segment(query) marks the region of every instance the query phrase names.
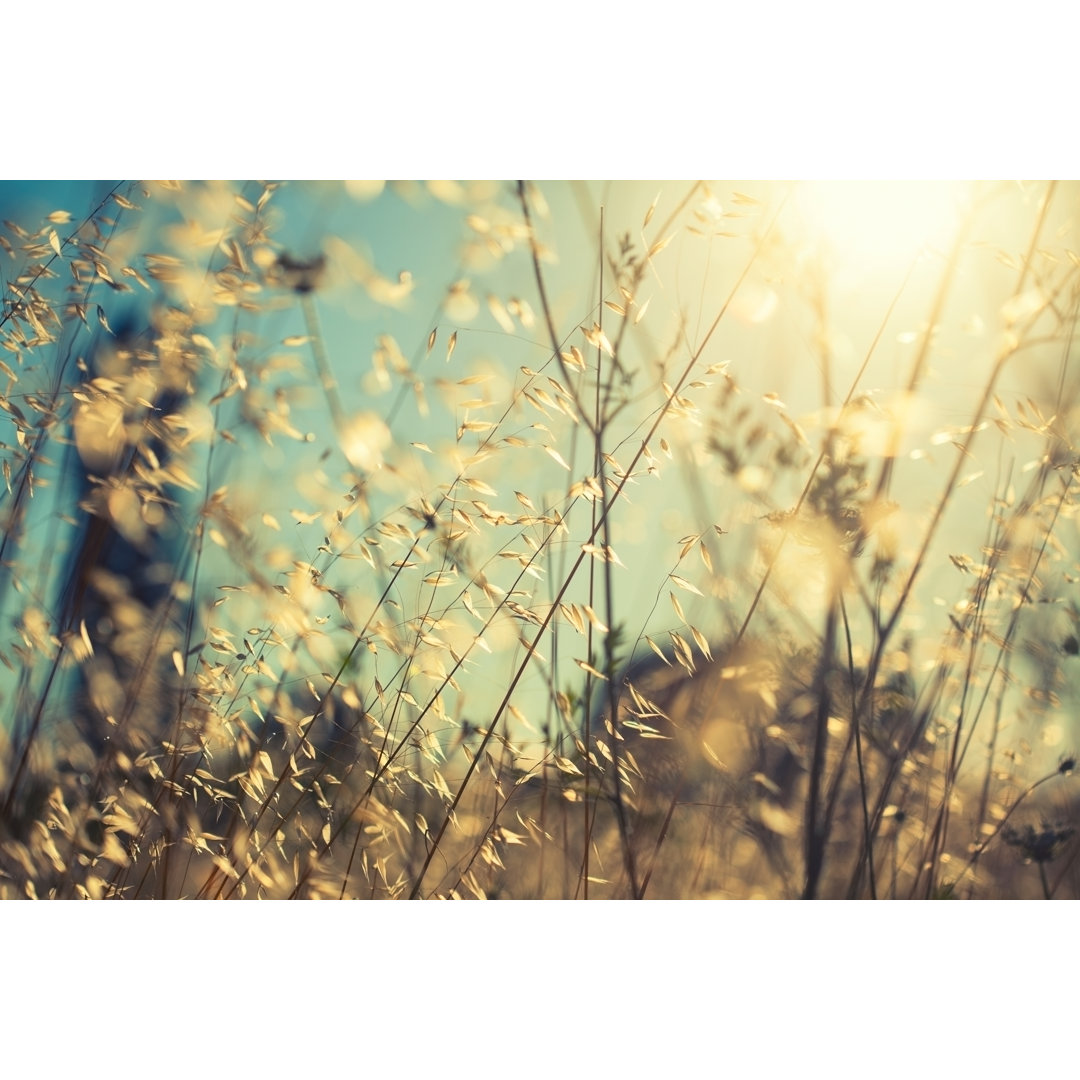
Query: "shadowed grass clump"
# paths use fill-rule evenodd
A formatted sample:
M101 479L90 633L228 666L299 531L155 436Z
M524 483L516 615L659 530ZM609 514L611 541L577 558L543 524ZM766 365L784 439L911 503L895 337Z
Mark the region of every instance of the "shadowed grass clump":
M1076 495L1079 385L1071 363L1080 299L1074 185L954 185L948 223L900 252L853 255L808 186L683 183L644 193L639 185L434 184L367 187L125 183L98 191L84 214L25 205L3 225L0 403L3 412L0 567L0 896L51 898L644 898L649 897L1078 898L1074 751L1080 609Z

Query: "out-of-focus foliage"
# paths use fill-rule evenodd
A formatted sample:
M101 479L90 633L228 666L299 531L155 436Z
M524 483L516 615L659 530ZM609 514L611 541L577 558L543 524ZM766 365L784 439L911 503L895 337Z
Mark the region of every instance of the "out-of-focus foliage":
M1080 616L1076 518L1078 382L1071 362L1080 294L1073 185L822 186L703 184L188 184L128 182L84 188L89 207L40 207L26 190L0 230L0 408L3 412L0 567L0 895L8 897L922 897L1077 896L1073 713Z

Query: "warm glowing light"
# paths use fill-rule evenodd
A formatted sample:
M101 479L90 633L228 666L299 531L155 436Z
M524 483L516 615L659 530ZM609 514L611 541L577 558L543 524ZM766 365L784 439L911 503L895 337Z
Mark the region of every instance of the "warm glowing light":
M807 225L829 252L847 269L866 273L892 270L911 261L923 248L947 246L960 222L960 210L967 188L966 184L953 181L832 181L806 183L800 190L801 209Z

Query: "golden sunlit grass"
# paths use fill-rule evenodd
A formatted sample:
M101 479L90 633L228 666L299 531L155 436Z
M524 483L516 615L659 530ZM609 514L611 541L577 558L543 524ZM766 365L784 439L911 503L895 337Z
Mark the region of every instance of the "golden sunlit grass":
M303 254L279 240L307 196L275 184L119 184L82 218L66 210L3 225L2 513L0 687L9 722L0 732L0 895L5 897L210 898L1078 897L1073 666L1080 663L1076 398L1071 352L1080 297L1071 184L715 185L614 186L583 233L563 218L570 188L521 184L344 185L357 209L405 197L423 231L424 199L455 218L462 258L436 284L351 236L314 237ZM438 296L438 314L416 311L419 297Z

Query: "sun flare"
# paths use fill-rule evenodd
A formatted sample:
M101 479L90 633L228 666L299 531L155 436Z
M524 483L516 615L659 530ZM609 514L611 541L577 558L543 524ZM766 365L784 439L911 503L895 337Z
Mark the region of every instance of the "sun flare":
M887 272L907 263L925 248L948 245L961 219L960 211L968 184L952 181L813 181L802 186L799 192L802 214L812 233L843 266L866 273Z

